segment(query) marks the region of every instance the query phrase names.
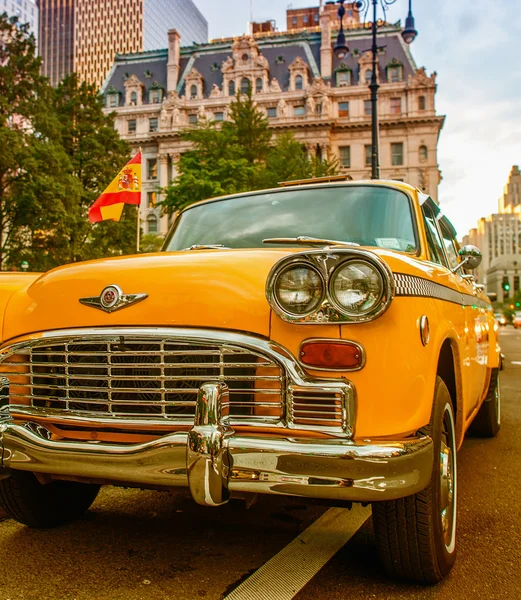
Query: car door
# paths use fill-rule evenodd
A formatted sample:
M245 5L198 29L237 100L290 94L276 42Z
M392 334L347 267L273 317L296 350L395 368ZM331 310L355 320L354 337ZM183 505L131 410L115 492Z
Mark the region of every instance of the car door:
M429 198L422 206L423 217L430 253L438 256L437 261L444 267L434 272L435 282L451 289L456 293L452 295L450 301L444 302L443 309L443 317L451 322L458 338L463 396L463 409L465 416L469 415L474 408L482 387L481 372L477 362L478 350L476 328L478 314L472 310L471 304L474 297L474 289L471 282L462 277L461 271L453 272L460 261L455 249L452 253L442 236L439 222L440 212L439 207ZM451 234L451 245L453 238Z

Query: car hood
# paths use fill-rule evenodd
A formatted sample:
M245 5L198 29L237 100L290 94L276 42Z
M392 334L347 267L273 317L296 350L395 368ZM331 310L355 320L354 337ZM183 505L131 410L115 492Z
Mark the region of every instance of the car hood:
M3 340L41 331L82 327L141 326L166 326L205 327L245 331L265 336L269 336L270 308L265 295L265 285L270 270L274 264L293 250L285 249L261 249L257 250L203 250L188 252L165 253L113 258L74 264L55 269L41 276L29 286L13 294L6 308L4 323ZM147 299L110 313L80 303L80 298L99 296L103 289L112 284L119 286L124 294L147 294Z

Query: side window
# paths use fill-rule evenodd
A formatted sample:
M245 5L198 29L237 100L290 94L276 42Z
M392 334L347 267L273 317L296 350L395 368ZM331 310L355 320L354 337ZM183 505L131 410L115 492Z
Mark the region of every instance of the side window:
M429 252L430 260L443 266L447 266L444 254L442 242L437 228L435 215L431 208L426 203L422 207L422 211L424 219L427 239Z
M460 261L456 246L455 241L452 234L446 224L442 221L439 222L441 231L446 254L449 264L451 269L455 268L460 262Z

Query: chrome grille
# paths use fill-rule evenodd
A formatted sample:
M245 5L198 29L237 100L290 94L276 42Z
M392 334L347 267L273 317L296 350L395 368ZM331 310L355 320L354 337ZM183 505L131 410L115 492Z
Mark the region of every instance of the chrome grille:
M229 406L222 408L233 419L278 423L283 417L282 389L284 384L282 367L274 360L248 348L222 342L209 342L164 338L158 339L127 335L109 338L82 338L54 341L38 339L16 347L13 354L1 355L0 374L10 379L11 389L10 404L30 406L63 415L69 414L113 418L164 420L193 419L197 392L203 382L221 381L227 384L230 392Z
M291 393L292 401L291 405L292 409L292 421L295 425L299 425L316 429L320 429L340 427L344 429L347 417L346 410L346 404L342 390L337 390L292 388Z

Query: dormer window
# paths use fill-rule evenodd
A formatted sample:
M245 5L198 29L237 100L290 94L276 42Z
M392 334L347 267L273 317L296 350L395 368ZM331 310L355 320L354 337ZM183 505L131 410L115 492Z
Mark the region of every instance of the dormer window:
M261 78L257 78L256 81L256 91L257 93L261 93L263 90L263 82Z
M235 96L236 90L234 81L230 81L228 87L228 95L231 96Z
M372 74L373 73L371 69L367 69L365 73L365 80L367 84L371 84Z
M301 75L297 75L295 78L295 89L298 90L302 90L303 88L303 79Z
M137 92L133 91L130 95L130 105L134 106L137 105Z
M117 92L111 92L106 95L106 105L109 107L113 108L119 106L119 93Z
M198 94L197 93L197 87L194 83L190 88L190 99L196 99Z
M398 65L387 66L387 78L389 83L394 83L401 82L403 78L403 69L402 65L396 64Z
M161 103L162 99L162 89L156 88L149 90L149 102L152 104L157 104Z
M336 71L336 83L337 87L341 87L350 86L351 84L351 77L352 73L351 70L345 69L341 70Z
M420 96L419 98L418 107L419 105L419 110L422 111L426 110L426 100L425 96Z

